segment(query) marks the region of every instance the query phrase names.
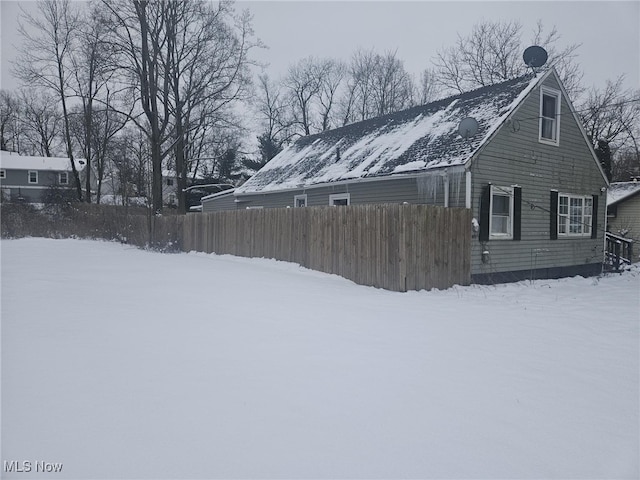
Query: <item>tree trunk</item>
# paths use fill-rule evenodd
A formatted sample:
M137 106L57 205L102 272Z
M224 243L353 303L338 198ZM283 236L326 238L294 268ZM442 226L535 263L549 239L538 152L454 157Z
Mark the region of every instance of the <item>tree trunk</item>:
M64 131L67 154L70 161L71 167L75 182L77 196L79 201L82 201L82 187L80 177L74 161L70 131L69 117L66 102L61 65L59 63L59 77L60 93L63 111Z
M185 159L185 151L184 132L181 115L178 113L176 117L176 129L177 141L175 149L175 158L177 182L178 213L182 214L186 212L186 186L187 171Z
M92 87L90 86L88 102L87 103L85 109L85 154L86 168L85 185L85 198L87 203L91 203L91 164L92 148L91 144L92 140L92 131L93 127L92 122ZM90 84L91 86L92 80L90 76Z

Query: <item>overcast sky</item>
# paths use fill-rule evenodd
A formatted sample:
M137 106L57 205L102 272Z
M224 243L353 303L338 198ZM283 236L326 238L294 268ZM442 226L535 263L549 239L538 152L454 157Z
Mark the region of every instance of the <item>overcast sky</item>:
M516 20L522 23L525 40L533 30L539 18L548 29L555 25L562 35L561 44L580 43L579 61L585 73L584 82L586 86L603 86L606 80L625 73L627 87L640 87L640 1L572 1L564 2L542 1L528 2L506 1L449 1L445 2L427 1L351 1L262 1L237 1L237 10L247 8L253 13L255 34L270 48L255 53L254 58L269 64L268 71L273 78L283 74L292 62L309 55L347 59L357 47L374 48L381 52L392 50L405 62L405 67L418 78L419 73L428 66L438 50L455 43L456 35L469 33L474 23L484 20ZM14 89L18 84L11 76L8 62L14 58L15 46L19 41L17 34L17 18L20 4L33 8L35 2L18 2L2 0L0 4L1 26L1 88Z

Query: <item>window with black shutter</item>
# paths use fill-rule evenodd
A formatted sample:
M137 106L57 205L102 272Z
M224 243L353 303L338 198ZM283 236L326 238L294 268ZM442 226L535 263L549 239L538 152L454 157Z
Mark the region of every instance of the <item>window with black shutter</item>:
M480 206L480 228L479 237L480 241L497 240L521 240L522 191L520 186L495 186L490 184L483 188Z

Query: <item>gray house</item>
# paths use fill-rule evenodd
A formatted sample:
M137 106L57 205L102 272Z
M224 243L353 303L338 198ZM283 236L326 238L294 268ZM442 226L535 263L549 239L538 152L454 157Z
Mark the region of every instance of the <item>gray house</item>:
M370 203L410 203L469 208L473 213L472 280L483 282L598 274L602 269L607 181L555 69L545 72L515 79L400 112L301 138L280 153L244 184L232 191L202 198L203 212L242 208L299 207L325 205L350 205Z
M636 244L640 242L640 181L635 181L629 182L620 182L611 184L608 192L607 201L607 217L608 215L607 227L608 231L620 237L631 239ZM637 262L640 258L637 251L635 258L630 260Z
M73 190L73 177L69 158L24 156L6 151L0 151L0 186L3 199L14 201L23 201L27 203L43 203L51 189ZM82 159L75 159L75 164L77 171L82 172L86 166L86 161Z

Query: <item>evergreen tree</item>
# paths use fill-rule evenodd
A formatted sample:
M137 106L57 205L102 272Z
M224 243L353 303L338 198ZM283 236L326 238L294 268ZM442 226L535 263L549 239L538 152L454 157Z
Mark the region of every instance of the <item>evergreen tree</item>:
M239 167L237 147L233 147L226 150L219 159L217 169L218 177L218 181L222 183L233 183L242 177L239 171Z
M277 155L283 148L282 143L273 138L266 133L258 136L258 145L260 156L261 161L265 164Z
M612 178L612 156L610 147L608 141L604 140L598 140L597 145L595 152L604 172L606 175L609 182Z
M245 158L242 162L245 168L255 171L258 171L279 153L283 150L282 142L277 141L276 139L270 136L268 131L257 137L258 141L258 145L259 157L255 159L249 158Z

